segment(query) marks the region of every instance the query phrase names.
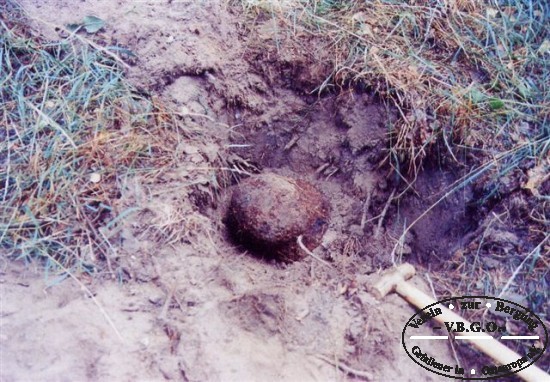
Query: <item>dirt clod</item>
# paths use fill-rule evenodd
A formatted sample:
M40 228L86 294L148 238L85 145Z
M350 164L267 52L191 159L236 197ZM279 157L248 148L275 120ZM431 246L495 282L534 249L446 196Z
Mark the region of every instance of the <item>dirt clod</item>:
M319 245L322 237L328 226L330 207L324 196L311 184L302 180L285 177L270 173L249 177L239 184L233 191L227 221L229 227L238 241L263 255L286 261L295 261L304 257L305 253L297 248L296 244L297 236L303 235L305 245L312 250Z

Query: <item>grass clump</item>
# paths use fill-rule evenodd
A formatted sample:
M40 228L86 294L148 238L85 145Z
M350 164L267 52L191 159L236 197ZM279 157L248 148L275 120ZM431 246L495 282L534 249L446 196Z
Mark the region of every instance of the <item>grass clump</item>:
M174 154L176 145L199 134L183 126L180 118L165 111L155 100L142 95L125 81L120 62L75 34L57 42L42 41L27 34L28 24L19 8L11 2L3 2L0 8L0 244L3 254L25 260L44 259L48 268L60 266L92 272L100 260L107 260L109 267L112 247L102 228L113 226L128 213L118 204L124 179L139 174L153 176L160 168L172 166L178 158Z
M549 82L548 58L550 54L550 41L548 35L549 9L545 2L510 0L495 3L470 0L452 2L444 1L410 1L388 0L357 1L312 0L276 1L244 0L242 4L246 9L275 18L280 35L292 34L307 50L316 51L314 56L330 63L331 72L316 90L320 91L344 84L365 84L397 107L401 118L393 131L390 158L393 165L402 172L416 173L423 160L437 143L442 143L455 158L461 146L474 147L490 154L509 149L524 139L532 140L548 134Z

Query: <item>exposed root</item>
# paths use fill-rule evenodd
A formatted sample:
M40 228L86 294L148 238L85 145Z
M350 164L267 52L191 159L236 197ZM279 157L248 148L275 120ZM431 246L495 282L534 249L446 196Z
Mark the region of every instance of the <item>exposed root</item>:
M367 222L367 218L368 210L370 206L372 194L372 190L373 189L369 188L366 200L363 206L360 227L363 232Z
M297 242L301 249L307 254L316 260L325 265L331 268L333 268L333 265L329 263L312 253L303 243L302 238L303 240L303 235L301 235L297 238Z
M58 261L46 252L46 256L61 269L72 279L78 284L82 291L84 291L97 307L107 322L113 330L120 341L124 342L125 340L111 318L103 307L96 298L95 296L86 285L81 282L72 272L65 267Z
M320 354L314 354L315 357L328 363L346 373L353 375L353 376L367 380L375 380L372 374L368 372L354 369L339 361L332 360L330 358Z
M374 234L374 238L377 239L379 238L383 222L396 191L396 189L394 189L388 199L380 216L376 230Z

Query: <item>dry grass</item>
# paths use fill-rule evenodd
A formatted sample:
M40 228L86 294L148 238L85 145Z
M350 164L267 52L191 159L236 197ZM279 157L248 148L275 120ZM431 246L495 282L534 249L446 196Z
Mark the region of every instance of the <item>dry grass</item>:
M546 127L550 110L548 60L550 45L546 23L549 11L541 1L506 1L507 5L498 6L474 0L446 1L399 1L381 0L367 1L305 0L284 1L264 0L244 0L240 2L247 11L276 19L279 36L291 35L302 44L305 50L315 50L315 55L330 63L333 71L316 90L320 91L344 85L364 84L397 107L401 118L393 130L390 159L393 166L401 172L416 173L431 149L441 143L453 158L458 157L462 145L491 153L510 148L516 143L548 133Z
M58 42L43 41L26 34L28 22L18 7L10 1L0 4L0 168L0 247L4 255L28 261L44 260L48 269L60 266L86 272L92 272L106 263L111 271L111 259L116 255L106 232L136 210L128 210L120 201L123 183L136 176L153 181L163 170L176 167L181 160L181 150L187 143L202 142L206 139L201 131L183 123L183 118L165 109L159 101L139 93L125 81L120 61L74 34Z

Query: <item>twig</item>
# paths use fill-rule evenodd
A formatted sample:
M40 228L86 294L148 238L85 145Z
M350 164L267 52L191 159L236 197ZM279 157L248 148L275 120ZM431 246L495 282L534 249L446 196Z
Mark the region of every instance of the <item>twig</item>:
M363 206L363 208L360 225L361 231L363 231L366 225L367 221L367 216L370 205L372 193L372 189L370 187L367 192L367 197L365 202Z
M61 269L66 272L68 276L72 278L91 299L98 308L108 323L114 331L119 339L124 342L124 339L112 320L105 310L101 305L92 292L71 272L57 260L48 253L46 252L46 256Z
M320 174L322 172L330 166L330 163L326 162L328 163L325 163L318 168L317 168L315 172L316 174Z
M112 52L107 48L105 48L97 44L91 40L79 35L74 34L76 35L74 36L79 39L81 42L86 43L95 49L102 52L107 55L109 56L119 63L127 69L131 69L131 66L124 61L124 60L114 53Z
M220 170L225 171L233 172L244 175L252 176L253 174L245 170L240 169L235 167L235 168L224 167L220 167Z
M188 116L189 117L197 117L204 118L210 121L223 127L230 128L230 126L226 124L222 123L218 121L212 117L205 114L188 112L180 112L170 111L171 114L178 115L184 117Z
M314 254L302 243L303 235L301 235L297 238L297 242L301 249L307 254L316 260L327 266L331 268L333 268L333 266L331 264L320 258Z
M286 151L290 150L297 142L300 138L300 136L296 135L286 144L283 150Z
M319 359L324 361L336 367L342 371L351 375L368 380L373 380L374 378L372 374L368 372L354 369L339 361L337 362L323 355L319 354L315 354L314 356Z
M374 238L378 238L379 237L383 222L386 214L392 201L396 191L395 187L387 201L386 205L385 205L380 217L374 236Z
M426 280L427 280L429 285L432 292L432 293L434 300L438 301L438 300L433 283L429 274L429 273L426 272L425 275Z
M326 176L325 180L327 180L339 171L341 170L337 167Z
M523 259L523 260L520 264L515 270L512 275L508 280L507 282L498 296L499 298L503 296L506 291L507 291L526 261L534 254L541 251L539 250L541 249L543 244L550 238L550 233Z

